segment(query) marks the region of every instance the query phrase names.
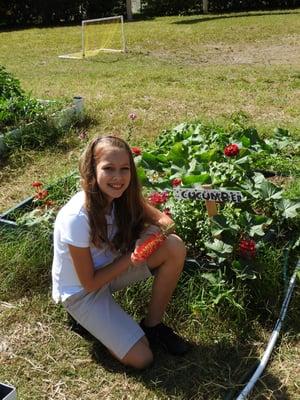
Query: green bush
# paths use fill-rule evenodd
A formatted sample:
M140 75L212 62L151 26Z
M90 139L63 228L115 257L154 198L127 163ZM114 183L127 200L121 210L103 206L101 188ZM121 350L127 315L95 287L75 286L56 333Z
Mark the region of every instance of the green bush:
M35 99L32 98L26 94L21 88L19 80L7 71L4 67L0 65L0 132L3 132L17 126L21 122L25 124L44 114L46 107Z
M0 23L10 26L31 25L53 25L69 23L80 23L82 19L99 18L114 15L126 15L126 0L106 0L102 1L74 0L50 0L46 2L39 0L24 1L22 0L11 0L6 7L0 7ZM300 0L247 0L243 1L239 0L231 0L227 1L219 0L209 0L209 11L217 13L237 11L266 10L299 7ZM172 15L198 13L202 13L202 0L142 0L142 13L147 16Z
M281 9L288 8L299 7L300 1L298 0L243 0L245 1L237 0L231 0L227 1L219 0L208 0L209 12L219 13L236 11L237 12L247 11L264 10ZM203 6L202 0L186 0L188 1L180 0L142 0L142 10L143 14L152 16L163 15L193 14L202 12Z
M14 77L8 72L6 71L5 67L4 67L0 65L0 98L3 99L9 99L12 97L21 97L25 94L21 88L19 80Z
M27 25L53 25L69 23L80 23L84 19L97 18L115 15L125 14L126 10L125 1L119 0L92 1L84 0L50 0L46 2L39 0L31 0L30 2L21 0L13 0L2 10L0 23L10 26Z

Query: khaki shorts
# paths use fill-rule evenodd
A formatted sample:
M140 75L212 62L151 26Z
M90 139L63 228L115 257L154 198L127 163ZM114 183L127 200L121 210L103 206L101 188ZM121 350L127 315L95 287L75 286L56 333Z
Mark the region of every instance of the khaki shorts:
M119 358L122 359L128 352L145 334L137 322L116 303L112 294L114 292L122 289L133 283L143 280L151 276L151 272L145 263L141 266L137 267L131 267L117 278L97 291L89 293L83 290L67 298L62 304L73 318Z

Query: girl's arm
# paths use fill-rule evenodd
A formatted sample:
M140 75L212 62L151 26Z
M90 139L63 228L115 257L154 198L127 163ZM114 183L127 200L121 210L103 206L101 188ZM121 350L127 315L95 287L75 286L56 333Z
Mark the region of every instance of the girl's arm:
M110 282L119 275L123 272L126 271L129 266L132 265L130 259L130 253L122 256L108 265L104 267L97 270L94 269L93 261L89 247L85 248L80 248L72 245L68 245L71 256L76 272L81 283L84 288L87 292L91 292L96 290L102 287L106 284Z

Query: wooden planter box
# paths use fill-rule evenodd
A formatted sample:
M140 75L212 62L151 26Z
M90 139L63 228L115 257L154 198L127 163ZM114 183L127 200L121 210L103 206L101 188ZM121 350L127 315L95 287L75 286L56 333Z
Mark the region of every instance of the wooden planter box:
M0 400L16 400L17 398L16 390L13 386L0 383Z

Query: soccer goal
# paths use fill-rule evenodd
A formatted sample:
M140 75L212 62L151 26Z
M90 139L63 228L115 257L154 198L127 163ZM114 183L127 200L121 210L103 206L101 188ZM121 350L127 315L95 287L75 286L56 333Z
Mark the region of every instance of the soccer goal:
M115 17L99 18L100 19L83 20L81 25L82 39L82 50L78 52L59 56L59 58L79 59L94 56L101 52L125 52L126 48L123 16L113 16Z

